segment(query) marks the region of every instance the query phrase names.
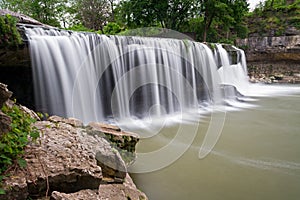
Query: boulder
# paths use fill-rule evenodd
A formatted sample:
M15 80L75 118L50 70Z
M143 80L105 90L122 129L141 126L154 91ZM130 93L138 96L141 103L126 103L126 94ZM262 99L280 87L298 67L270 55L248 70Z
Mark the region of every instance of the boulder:
M128 176L125 163L117 150L112 147L110 142L100 134L89 134L90 127L84 127L82 123L78 120L73 118L67 119L56 116L51 116L48 121L38 121L34 124L40 132L41 136L36 143L30 144L26 149L24 157L27 163L26 169L20 169L12 171L10 176L5 179L4 186L6 189L6 195L1 195L0 199L7 199L5 200L15 199L38 198L44 196L51 196L52 199L99 199L98 192L100 185L108 185L116 189L111 191L113 196L115 190L122 190L119 188L127 188ZM144 194L140 192L136 188L136 192L143 196ZM133 185L130 191L134 194L133 189Z

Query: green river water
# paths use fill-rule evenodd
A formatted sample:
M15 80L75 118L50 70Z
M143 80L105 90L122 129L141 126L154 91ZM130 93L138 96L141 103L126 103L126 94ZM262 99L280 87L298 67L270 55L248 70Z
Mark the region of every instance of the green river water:
M160 169L151 172L137 173L132 174L135 182L140 189L146 193L150 200L195 200L202 199L206 200L259 199L281 200L286 199L300 199L300 92L290 94L273 94L266 97L256 97L256 101L250 103L255 107L244 108L238 111L226 111L225 122L219 140L209 155L202 159L198 158L199 150L211 120L211 114L204 114L197 130L197 135L184 154L174 162ZM150 138L142 139L138 145L138 152L142 153L154 151L168 144L177 133L179 124L166 127ZM187 127L185 135L190 133ZM158 162L154 158L151 162ZM141 132L144 130L133 130Z

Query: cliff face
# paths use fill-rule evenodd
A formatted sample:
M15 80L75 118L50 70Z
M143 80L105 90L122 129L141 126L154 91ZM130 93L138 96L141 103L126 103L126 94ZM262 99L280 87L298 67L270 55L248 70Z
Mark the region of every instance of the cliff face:
M33 88L32 73L31 64L28 46L27 39L23 27L26 25L30 25L47 26L31 18L21 14L12 12L8 10L4 10L0 9L0 17L8 14L16 18L17 25L16 27L22 39L22 44L14 45L5 45L0 47L0 82L4 83L8 85L10 90L14 92L13 98L17 98L20 103L27 106L32 109L35 109L34 105Z
M263 62L267 63L282 62L296 63L300 63L300 35L293 36L269 37L252 37L245 39L241 39L237 40L237 46L242 47L246 52L247 61L250 63L253 62Z
M257 80L269 83L275 82L294 83L300 83L300 35L295 35L293 36L267 37L252 37L245 39L240 39L236 41L236 45L241 48L245 50L249 75L255 83Z

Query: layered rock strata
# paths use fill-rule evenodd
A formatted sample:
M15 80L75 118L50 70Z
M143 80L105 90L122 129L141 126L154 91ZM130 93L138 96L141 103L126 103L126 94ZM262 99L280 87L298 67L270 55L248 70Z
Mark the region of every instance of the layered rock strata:
M269 37L252 37L245 39L240 39L236 41L236 45L244 49L246 54L247 63L249 74L251 81L255 82L276 83L300 83L300 35L295 35L291 36Z

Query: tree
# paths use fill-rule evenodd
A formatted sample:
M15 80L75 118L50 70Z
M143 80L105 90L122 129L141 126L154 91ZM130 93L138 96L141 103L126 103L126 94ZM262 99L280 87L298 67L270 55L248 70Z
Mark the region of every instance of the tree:
M200 12L204 19L203 22L203 41L205 42L207 39L208 30L209 30L214 21L219 23L216 23L221 26L222 30L227 32L228 33L229 33L230 28L239 25L239 24L248 10L248 5L246 1L247 0L200 0ZM228 38L228 34L227 35Z
M116 0L108 0L110 4L111 16L111 21L114 22L115 20L115 14L114 5L115 7L114 2Z
M106 24L109 19L111 13L110 6L109 2L106 0L79 0L78 3L78 8L79 16L80 20L84 26L90 29L95 30L101 30L103 33L103 28Z
M250 36L276 36L295 35L299 33L297 33L300 29L300 15L299 17L300 9L300 0L267 0L263 3L260 3L247 17L247 23L249 28Z
M196 0L124 0L119 3L117 10L119 14L118 19L122 22L126 24L130 28L137 28L142 27L159 26L165 28L176 30L179 30L182 25L195 15L196 8L197 2Z
M231 26L232 26L232 32L236 32L234 33L238 36L237 37L243 38L247 37L248 31L247 25L246 22L246 16L249 11L249 5L246 0L234 0L236 1L231 1L231 3L232 15L234 20Z
M27 15L43 23L48 24L54 26L60 26L60 21L61 21L58 17L58 16L62 16L65 11L61 6L67 2L66 0L2 0L1 3L1 7L7 9Z

